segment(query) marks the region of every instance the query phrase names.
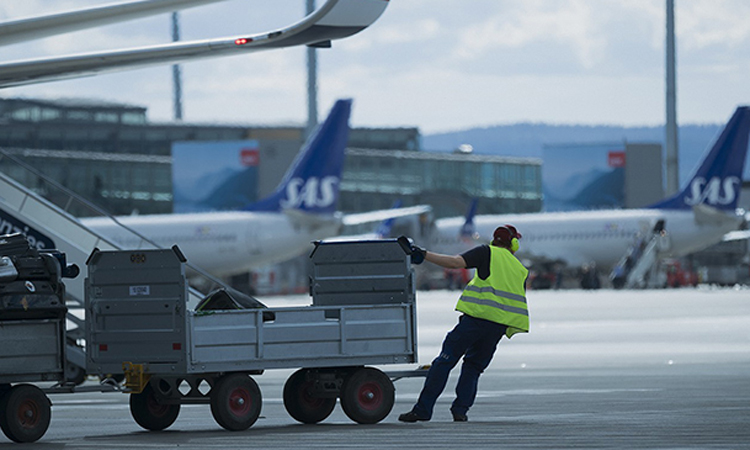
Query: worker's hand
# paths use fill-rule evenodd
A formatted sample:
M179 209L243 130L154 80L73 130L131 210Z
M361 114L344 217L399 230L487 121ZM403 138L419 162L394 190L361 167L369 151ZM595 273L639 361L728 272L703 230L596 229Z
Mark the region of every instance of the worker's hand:
M400 236L397 240L405 252L407 254L411 256L411 262L414 264L421 264L425 258L426 250L414 244L412 240L405 236Z
M411 260L413 264L421 264L425 260L426 250L413 244L410 246L411 252Z

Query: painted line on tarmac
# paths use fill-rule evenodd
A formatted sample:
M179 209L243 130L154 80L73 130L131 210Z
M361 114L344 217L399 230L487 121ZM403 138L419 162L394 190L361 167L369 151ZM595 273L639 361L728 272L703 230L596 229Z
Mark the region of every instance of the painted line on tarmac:
M526 389L495 391L482 391L477 394L478 397L491 398L518 395L524 396L535 395L558 395L581 394L601 394L620 393L643 392L660 392L664 389L650 389L642 388L640 389Z

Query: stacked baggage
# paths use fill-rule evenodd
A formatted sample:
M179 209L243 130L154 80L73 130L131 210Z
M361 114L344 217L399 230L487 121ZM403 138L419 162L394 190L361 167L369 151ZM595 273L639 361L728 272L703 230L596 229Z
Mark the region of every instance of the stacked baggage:
M30 247L25 237L20 234L0 236L0 428L11 439L17 442L32 442L42 436L48 427L50 418L50 402L40 387L30 384L11 384L21 382L63 381L65 373L65 287L61 280L63 276L76 276L78 271L76 266L67 266L64 254L54 251L42 252Z

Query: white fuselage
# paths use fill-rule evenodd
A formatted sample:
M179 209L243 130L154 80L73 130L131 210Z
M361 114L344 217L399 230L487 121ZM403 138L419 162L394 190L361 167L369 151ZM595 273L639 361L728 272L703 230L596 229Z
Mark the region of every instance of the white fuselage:
M595 262L599 268L609 269L625 255L630 246L634 244L638 235L647 236L659 220L663 220L669 237L670 246L665 256L682 256L703 249L720 241L727 232L737 229L743 218L729 216L720 223L700 224L695 220L693 211L646 209L612 210L475 216L474 220L476 233L473 239L459 238L459 231L464 222L464 218L459 217L436 220L432 241L427 245L439 253L458 254L476 245L489 243L495 228L507 224L513 224L523 236L517 254L519 258L540 259L565 262L570 266L578 266Z
M232 275L286 260L309 251L311 242L338 234L341 220L334 216L325 221L317 220L314 226L295 223L293 219L282 213L233 211L225 212L117 217L119 222L143 235L162 247L170 247L177 244L190 263L216 276ZM84 224L125 249L138 247L140 239L105 218L80 219Z

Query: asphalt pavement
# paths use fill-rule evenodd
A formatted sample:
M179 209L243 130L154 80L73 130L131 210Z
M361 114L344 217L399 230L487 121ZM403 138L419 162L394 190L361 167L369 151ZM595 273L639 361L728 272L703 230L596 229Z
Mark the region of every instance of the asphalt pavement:
M386 420L374 425L355 425L338 407L328 419L317 425L300 425L287 414L281 401L283 384L292 371L269 371L256 378L264 397L261 417L248 431L228 432L215 423L207 405L184 405L175 424L163 432L144 432L130 417L127 394L114 393L53 394L52 424L43 439L22 448L103 448L258 449L309 448L564 449L568 448L667 449L750 449L750 290L701 288L660 291L529 291L532 331L501 342L492 365L481 378L478 397L466 423L453 423L449 409L458 370L453 374L431 421L408 424L397 422L398 413L409 411L421 388L422 379L402 379L396 382L396 405ZM455 324L457 314L451 310L458 291L418 292L420 363L428 363L436 354L445 333ZM289 302L304 302L304 298L270 299L262 300L277 307ZM0 436L0 449L19 446ZM384 370L405 368L384 366Z

